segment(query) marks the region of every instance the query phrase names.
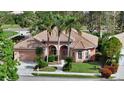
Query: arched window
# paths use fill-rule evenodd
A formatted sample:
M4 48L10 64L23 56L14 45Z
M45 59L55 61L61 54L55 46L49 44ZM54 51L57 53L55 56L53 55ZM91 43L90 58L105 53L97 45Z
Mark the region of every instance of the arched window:
M56 47L52 45L50 46L49 47L49 55L56 55Z

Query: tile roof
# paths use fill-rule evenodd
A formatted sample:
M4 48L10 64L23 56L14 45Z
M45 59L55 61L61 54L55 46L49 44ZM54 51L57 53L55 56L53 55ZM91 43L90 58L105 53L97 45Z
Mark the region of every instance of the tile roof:
M98 46L98 37L95 36L84 32L82 32L82 35L79 35L75 29L72 29L71 34L71 40L72 44L71 42L71 47L75 49L86 49L96 47ZM21 42L20 42L13 47L16 49L29 49L34 48L38 46L42 46L44 45L40 45L38 44L42 44L38 42L47 41L47 31L42 31L44 32L41 32L33 37L27 39ZM57 29L53 29L53 30L50 37L50 42L55 42L59 41L57 39L57 33L58 35L57 31L58 33ZM60 41L63 42L67 42L68 40L68 35L64 33L63 32L60 36Z
M41 42L42 41L47 41L47 31L46 30L40 33L33 37L35 38L35 39ZM49 35L49 40L55 42L59 41L58 40L58 33L57 28L54 28L53 31L52 30L50 37ZM60 36L60 41L63 42L67 42L68 41L68 37L64 34L62 33Z
M98 37L95 36L84 32L83 31L81 35L77 34L79 33L74 29L72 29L71 36L73 38L72 47L75 49L86 49L96 47L98 46Z

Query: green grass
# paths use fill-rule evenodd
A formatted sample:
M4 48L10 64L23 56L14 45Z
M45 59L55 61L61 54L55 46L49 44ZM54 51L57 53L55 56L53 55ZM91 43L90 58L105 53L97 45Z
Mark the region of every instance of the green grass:
M32 73L32 75L37 76L43 76L56 77L66 77L70 78L68 77L75 78L101 78L98 76L89 76L77 75L73 75L61 74L43 74L39 73L41 74L36 73Z
M90 63L92 62L87 62L89 63L72 63L72 69L68 72L73 72L86 73L99 73L98 67L99 68L100 67L98 63L94 62Z
M17 34L17 32L7 31L3 31L2 35L6 38L8 38L12 36Z
M54 67L45 67L38 70L43 71L53 72L56 71L56 68Z
M20 28L20 26L16 24L6 24L1 26L2 29L15 28Z

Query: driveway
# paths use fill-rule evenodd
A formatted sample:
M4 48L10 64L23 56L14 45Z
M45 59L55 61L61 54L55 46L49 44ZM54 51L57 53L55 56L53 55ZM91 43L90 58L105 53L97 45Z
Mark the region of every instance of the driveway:
M20 62L21 64L22 65L18 66L18 74L21 76L32 76L31 72L32 74L33 70L33 67L37 64L34 62Z

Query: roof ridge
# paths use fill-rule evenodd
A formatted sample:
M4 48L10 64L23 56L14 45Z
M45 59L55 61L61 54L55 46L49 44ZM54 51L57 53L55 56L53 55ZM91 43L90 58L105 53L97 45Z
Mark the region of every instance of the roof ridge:
M84 48L85 48L85 47L82 41L80 41Z

